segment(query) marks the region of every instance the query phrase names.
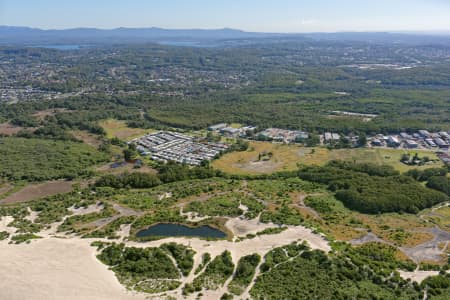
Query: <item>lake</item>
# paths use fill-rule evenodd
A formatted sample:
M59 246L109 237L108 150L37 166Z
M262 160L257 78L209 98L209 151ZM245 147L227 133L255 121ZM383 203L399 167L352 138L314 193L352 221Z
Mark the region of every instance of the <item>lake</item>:
M167 41L158 41L157 43L161 45L168 46L187 47L206 48L211 48L218 47L219 44L216 42L210 42L186 41L174 41L171 40Z
M184 225L176 224L171 224L161 223L149 227L149 228L137 232L136 237L141 238L151 236L177 237L182 237L180 236L189 237L215 238L225 238L226 234L219 230L206 225L198 227L189 227Z
M36 45L30 46L28 47L35 48L43 48L59 50L65 51L72 50L78 50L85 47L89 47L89 45L80 45L72 44L74 45L68 44L62 44L60 45Z

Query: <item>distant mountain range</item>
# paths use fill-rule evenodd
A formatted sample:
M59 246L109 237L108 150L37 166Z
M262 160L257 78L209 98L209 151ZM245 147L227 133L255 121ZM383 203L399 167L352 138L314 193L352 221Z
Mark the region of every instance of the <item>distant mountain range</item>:
M183 42L207 44L216 44L220 41L236 41L230 45L240 44L239 40L246 43L253 42L260 42L264 39L268 41L282 40L296 40L303 39L333 41L354 41L378 43L432 44L441 44L450 45L450 33L444 33L435 34L413 33L366 32L317 33L294 34L282 33L263 33L249 32L233 29L183 29L179 30L156 28L122 28L110 29L80 28L57 30L47 30L25 27L0 26L0 45L26 45L75 44L104 44L147 43L151 42L160 43L169 43Z

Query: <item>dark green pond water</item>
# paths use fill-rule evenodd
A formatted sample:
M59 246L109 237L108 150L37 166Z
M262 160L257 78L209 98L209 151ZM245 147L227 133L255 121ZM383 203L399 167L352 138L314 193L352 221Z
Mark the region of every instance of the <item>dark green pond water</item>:
M136 236L140 238L151 236L177 237L180 236L210 238L225 238L226 234L219 230L206 225L198 227L189 227L184 225L176 224L168 224L162 223L151 226L148 228L137 232Z

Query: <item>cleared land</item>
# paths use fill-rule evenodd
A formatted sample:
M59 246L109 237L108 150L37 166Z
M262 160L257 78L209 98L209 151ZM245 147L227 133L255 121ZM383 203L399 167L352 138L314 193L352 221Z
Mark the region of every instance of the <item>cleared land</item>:
M158 171L146 165L141 166L143 167L138 168L134 168L134 164L130 163L127 163L122 166L117 167L115 168L111 168L112 163L108 163L108 164L101 166L96 169L96 171L103 173L110 174L120 174L126 172L130 173L135 172L145 173L156 174Z
M102 143L102 139L97 135L90 133L89 133L85 131L77 130L71 132L75 138L84 142L84 143L96 148L98 148Z
M17 133L24 128L19 126L15 126L9 123L1 123L0 126L0 134L5 135L13 135Z
M313 165L323 165L331 160L339 160L354 161L358 163L367 163L386 164L393 167L400 172L404 172L414 168L422 169L432 167L438 167L442 166L442 162L438 161L421 166L409 166L400 162L401 155L408 152L412 155L418 153L419 157L427 156L432 160L439 160L433 152L429 151L394 149L371 148L357 149L346 149L330 150L318 147L314 148L309 148L296 145L285 145L266 142L260 142L252 141L250 143L249 150L244 152L235 152L226 154L212 163L214 167L223 171L236 174L254 174L269 173L277 171L290 170L295 170L298 164ZM259 160L259 154L272 153L273 155L269 160Z
M103 127L107 134L108 138L116 137L123 140L130 140L137 137L144 135L144 134L152 132L153 130L137 128L128 127L125 121L122 121L113 119L109 119L99 123L101 127Z
M14 187L9 184L2 184L4 185L0 185L0 196L10 191L10 190Z
M72 190L73 182L71 181L64 181L61 180L57 181L51 181L39 184L28 185L19 191L8 196L0 201L0 203L11 203L24 202L43 197L54 195L56 194L69 192Z
M73 110L69 110L64 108L52 108L54 109L49 109L38 111L32 115L40 120L44 120L46 117L56 115L54 114L65 112L73 112Z

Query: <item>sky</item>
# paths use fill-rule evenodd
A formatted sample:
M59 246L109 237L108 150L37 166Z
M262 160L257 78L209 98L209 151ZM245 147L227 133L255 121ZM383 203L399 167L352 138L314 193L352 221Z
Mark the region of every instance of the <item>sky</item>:
M56 29L86 27L105 28L130 27L159 27L172 29L199 28L209 29L216 28L230 28L261 32L328 32L351 31L450 31L450 0L183 0L31 0L0 0L0 25L25 26L46 29Z

